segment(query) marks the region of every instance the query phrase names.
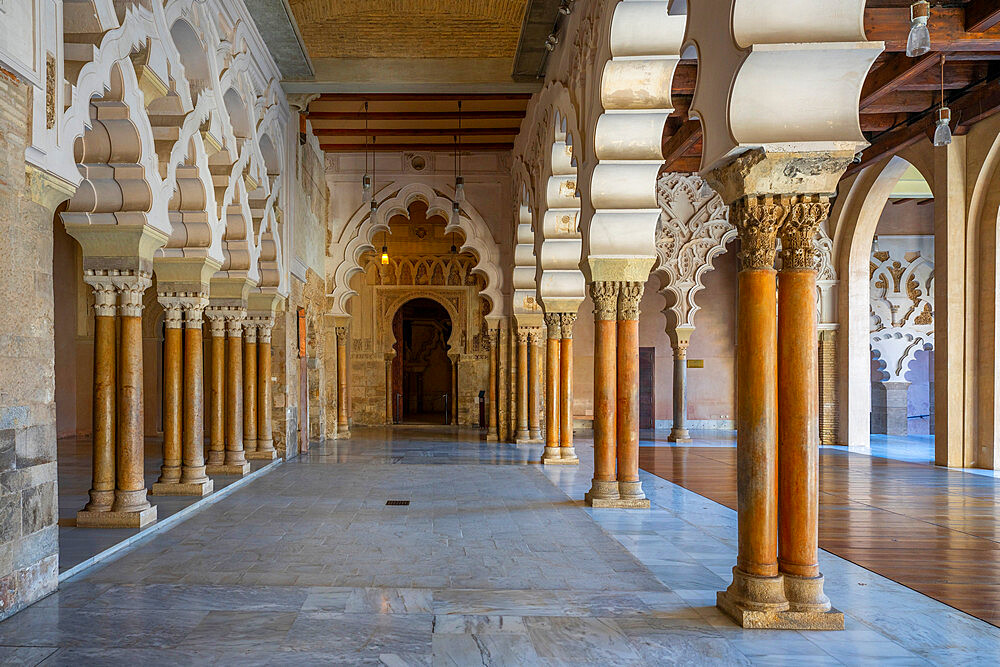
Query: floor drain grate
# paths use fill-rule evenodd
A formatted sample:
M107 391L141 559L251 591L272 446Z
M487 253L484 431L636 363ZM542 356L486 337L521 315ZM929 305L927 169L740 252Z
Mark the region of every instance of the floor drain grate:
M387 500L385 504L387 506L409 506L411 501L407 500Z

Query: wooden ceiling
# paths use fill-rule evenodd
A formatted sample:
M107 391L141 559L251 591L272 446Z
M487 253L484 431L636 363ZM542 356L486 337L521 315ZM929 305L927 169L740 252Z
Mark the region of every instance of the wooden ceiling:
M426 93L362 93L338 94L323 94L309 105L307 116L324 151L331 152L352 152L365 150L366 136L369 150L385 151L426 150L453 151L458 137L463 150L511 150L531 95L527 93L450 94ZM368 105L367 113L364 107L366 100Z
M952 111L954 134L963 134L975 122L1000 111L1000 2L996 0L953 0L932 3L929 25L932 47L930 54L916 58L906 56L905 47L910 25L909 7L912 0L868 0L865 15L866 35L872 41L885 41L886 49L873 66L867 78L860 99L862 129L872 145L862 153L862 160L847 172L852 173L871 163L894 154L932 134L940 101L941 55L945 55L945 101ZM664 130L665 171L696 171L701 165L701 129L697 121L688 120L687 114L697 73L697 62L690 61L680 64L673 86L676 108Z

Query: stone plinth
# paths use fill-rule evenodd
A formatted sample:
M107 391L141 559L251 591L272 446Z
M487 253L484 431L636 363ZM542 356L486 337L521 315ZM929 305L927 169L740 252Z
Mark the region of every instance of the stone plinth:
M235 475L242 476L248 474L250 470L250 465L248 461L241 464L228 464L206 465L206 473L209 475Z
M596 508L640 509L650 509L650 502L648 498L636 498L632 499L626 498L620 498L606 499L593 497L589 491L585 496L584 502L586 506Z
M150 495L161 496L169 495L182 496L206 496L214 490L214 483L210 478L203 481L191 483L182 482L168 483L158 482L153 484Z
M113 528L141 528L157 521L157 508L153 505L138 511L103 511L99 512L82 510L77 513L76 522L76 527Z
M734 602L723 590L717 593L717 607L741 627L748 629L824 630L845 630L844 614L834 608L825 612L788 610L782 611L758 610L747 609Z
M259 450L248 451L244 453L247 460L274 460L277 458L277 454L276 450L263 450L265 451Z

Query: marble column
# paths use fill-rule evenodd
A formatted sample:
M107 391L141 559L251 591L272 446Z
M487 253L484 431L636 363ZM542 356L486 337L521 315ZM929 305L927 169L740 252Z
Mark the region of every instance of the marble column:
M450 421L451 425L458 426L459 406L459 363L460 359L459 355L453 355L452 360L452 400L449 406L451 412Z
M205 473L204 449L202 316L206 299L197 296L161 294L160 299L166 313L166 327L164 369L164 463L160 478L152 487L150 495L187 495L202 496L211 492L215 485ZM173 465L168 466L166 462L176 460L176 473Z
M673 425L667 441L684 443L692 441L687 426L687 395L686 391L687 365L687 351L692 329L679 327L668 332L673 352Z
M393 425L393 386L392 377L393 355L386 355L385 362L385 421L386 425Z
M792 612L828 612L831 608L830 601L824 593L818 561L819 479L819 381L817 347L816 286L818 255L815 240L820 224L827 216L830 205L826 197L800 197L793 200L789 214L779 231L781 242L781 270L778 275L777 370L778 406L778 568L784 579L785 596Z
M115 480L116 367L116 292L110 278L106 276L86 275L85 280L93 288L95 299L94 310L95 316L93 394L93 435L92 486L89 492L89 501L78 515L77 523L82 526L80 514L92 514L110 511L114 498ZM84 516L83 523L88 519Z
M531 439L528 425L528 408L527 404L528 396L528 331L524 328L517 328L517 423L516 443L526 443Z
M251 460L257 449L257 384L258 380L257 365L257 323L248 317L243 324L243 361L244 367L243 396L243 432L244 456Z
M347 348L348 326L336 326L335 331L337 339L337 370L338 386L337 438L346 438L350 437L348 418L347 393Z
M578 464L578 458L575 452L573 436L573 327L577 318L576 313L561 313L560 317L559 378L560 464Z
M540 369L539 358L539 332L534 329L529 331L528 342L528 364L529 368L528 381L528 415L529 439L533 441L540 441L541 433L538 393Z
M258 373L257 394L257 448L250 459L272 460L276 458L277 454L273 441L272 412L273 406L272 385L271 333L274 323L274 316L270 315L263 318L258 318L257 369Z
M229 314L226 323L227 342L226 353L226 423L225 474L243 475L249 472L249 465L245 456L243 438L243 384L244 380L242 338L245 315L242 310L236 309Z
M717 596L719 607L745 627L748 614L774 614L788 609L777 561L777 333L776 275L774 269L776 232L787 215L787 208L778 198L751 195L738 200L730 206L730 222L736 226L741 244L737 304L737 391L738 553L732 584Z
M204 311L210 327L210 362L209 395L209 448L207 462L207 474L220 474L225 461L225 316L221 310L213 309Z
M544 318L546 326L546 361L545 384L545 446L542 457L542 464L560 463L561 453L559 448L560 422L559 399L560 350L561 328L560 313L545 313Z
M143 272L113 274L112 281L118 295L119 330L116 411L115 491L111 509L105 512L80 512L77 516L77 526L125 527L139 528L156 520L157 509L148 502L144 476L144 460L142 326L143 296L151 281L150 276Z
M594 472L591 489L585 496L585 504L595 507L612 507L620 501L616 472L616 418L617 382L616 359L619 282L595 282L590 284L590 295L594 304L595 331L594 336Z
M625 508L647 508L651 505L644 494L638 474L639 410L639 308L644 286L639 282L622 282L619 286L617 322L617 400L616 423L617 453L617 477L620 502Z
M487 403L486 407L487 415L487 428L486 441L499 441L497 412L498 408L497 386L498 382L498 368L497 359L499 351L499 329L487 329L486 341L489 356L488 369Z

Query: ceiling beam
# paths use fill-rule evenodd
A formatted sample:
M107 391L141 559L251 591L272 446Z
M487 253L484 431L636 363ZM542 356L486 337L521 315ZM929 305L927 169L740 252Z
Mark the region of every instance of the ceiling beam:
M470 119L523 119L525 115L525 110L508 110L480 111L464 111L460 113L456 111L385 112L343 111L310 111L307 116L311 121L322 120L364 120L379 121L390 120L395 121L418 120L445 120Z
M454 143L377 143L368 145L368 149L380 152L423 151L443 151L452 152L455 148ZM513 149L513 143L503 142L484 142L480 143L467 143L462 146L462 153L479 150L484 151L505 151ZM320 143L320 149L326 152L354 152L361 153L365 151L365 143Z
M467 94L455 93L324 93L312 103L325 102L345 102L354 101L359 102L368 101L372 102L429 101L455 101L504 100L508 101L521 100L526 102L531 99L532 93L496 93L471 93Z
M666 171L680 171L676 165L683 158L688 156L688 152L702 140L702 132L701 123L696 120L687 120L667 140L662 149Z
M971 32L966 29L966 10L962 8L933 7L931 11L928 26L931 37L932 49L936 51L1000 51L1000 31L997 26L981 32ZM864 27L867 38L872 41L885 41L886 52L905 52L907 39L910 28L910 16L908 8L870 8L865 9L864 18ZM995 5L994 0L987 0L982 4L991 6Z
M403 137L408 136L431 137L478 136L515 136L520 132L520 127L497 127L475 128L429 128L423 127L421 128L351 128L314 128L314 134L320 137L325 136L342 136L371 137L386 136Z
M990 29L1000 23L1000 5L994 0L973 0L965 7L965 27L968 32L982 32Z
M864 109L892 91L901 84L913 79L939 62L940 54L932 52L916 58L910 58L903 53L891 54L885 62L868 76L863 86L860 101L860 108Z

